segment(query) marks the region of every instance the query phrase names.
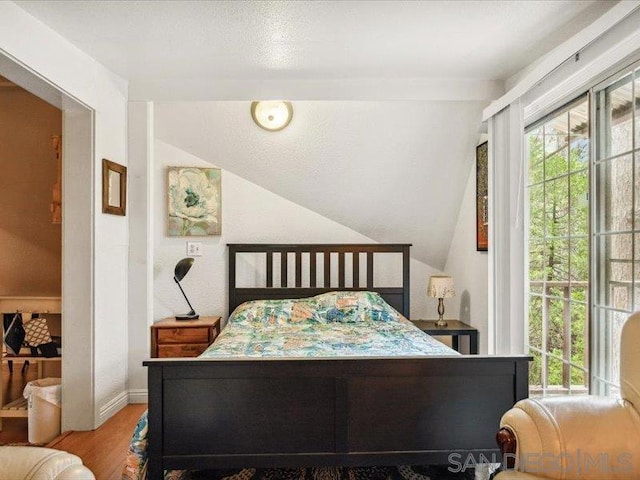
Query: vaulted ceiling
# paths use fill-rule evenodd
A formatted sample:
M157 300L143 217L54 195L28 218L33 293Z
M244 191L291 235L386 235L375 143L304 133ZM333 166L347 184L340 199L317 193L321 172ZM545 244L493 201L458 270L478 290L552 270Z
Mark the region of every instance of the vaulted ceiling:
M208 1L17 1L18 5L129 82L131 99L156 101L156 138L233 172L284 197L381 242L412 242L414 257L440 270L444 267L480 133L482 108L502 93L502 82L604 14L615 2L573 0L541 1ZM251 122L248 101L272 95L295 99L293 124L277 134L262 131Z
M155 105L155 137L202 159L226 169L294 202L353 229L377 241L393 243L413 243L412 255L425 263L441 270L445 264L462 197L473 160L483 102L293 102L294 116L290 126L279 132L267 132L254 125L249 112L250 102L195 102L161 103ZM287 229L287 218L273 220ZM249 209L252 199L246 199Z

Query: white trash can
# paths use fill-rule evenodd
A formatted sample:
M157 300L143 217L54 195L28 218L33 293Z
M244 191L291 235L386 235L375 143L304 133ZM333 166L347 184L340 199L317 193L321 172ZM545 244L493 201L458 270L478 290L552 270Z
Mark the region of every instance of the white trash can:
M23 392L23 396L28 400L28 442L38 444L44 444L49 442L59 435L61 430L61 378L44 378L27 383Z

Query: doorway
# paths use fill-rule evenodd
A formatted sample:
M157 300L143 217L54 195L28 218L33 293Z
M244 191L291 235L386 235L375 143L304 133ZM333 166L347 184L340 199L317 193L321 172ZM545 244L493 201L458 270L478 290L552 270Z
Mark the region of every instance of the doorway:
M61 256L62 223L61 206L62 161L61 154L62 111L37 97L0 75L0 205L0 216L3 220L0 230L0 295L0 312L3 316L1 328L3 332L8 331L7 341L3 344L3 359L0 363L2 382L0 386L0 421L5 432L0 437L4 439L9 429L13 441L26 441L27 400L21 394L27 382L43 378L61 378ZM15 435L21 432L25 434L25 439Z
M93 366L94 350L94 290L93 285L94 245L93 239L94 225L93 213L94 201L93 132L94 114L92 109L67 94L48 81L12 59L0 53L0 75L9 81L60 111L61 119L61 223L58 227L60 231L60 328L62 335L61 373L62 377L62 430L90 430L96 427Z

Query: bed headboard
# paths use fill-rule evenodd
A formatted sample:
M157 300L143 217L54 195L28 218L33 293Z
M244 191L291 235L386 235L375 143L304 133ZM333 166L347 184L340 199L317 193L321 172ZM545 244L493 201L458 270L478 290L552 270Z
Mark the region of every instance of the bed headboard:
M408 318L409 312L410 277L409 272L411 244L229 244L229 314L242 303L250 300L300 298L308 297L335 290L350 291L373 291L378 293L393 307ZM374 286L374 257L375 253L392 253L401 254L402 286ZM267 277L258 280L259 287L239 287L237 281L238 261L241 253L264 254L264 269L260 269L259 275ZM274 273L274 258L279 262L279 266ZM278 284L274 286L274 276L279 277ZM349 268L344 267L347 263L351 264Z

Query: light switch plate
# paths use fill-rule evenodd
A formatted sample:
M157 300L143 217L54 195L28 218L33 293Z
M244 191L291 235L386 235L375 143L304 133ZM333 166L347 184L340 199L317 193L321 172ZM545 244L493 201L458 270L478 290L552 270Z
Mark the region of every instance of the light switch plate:
M192 242L188 241L187 244L187 255L190 256L194 257L203 255L203 246L202 242Z

